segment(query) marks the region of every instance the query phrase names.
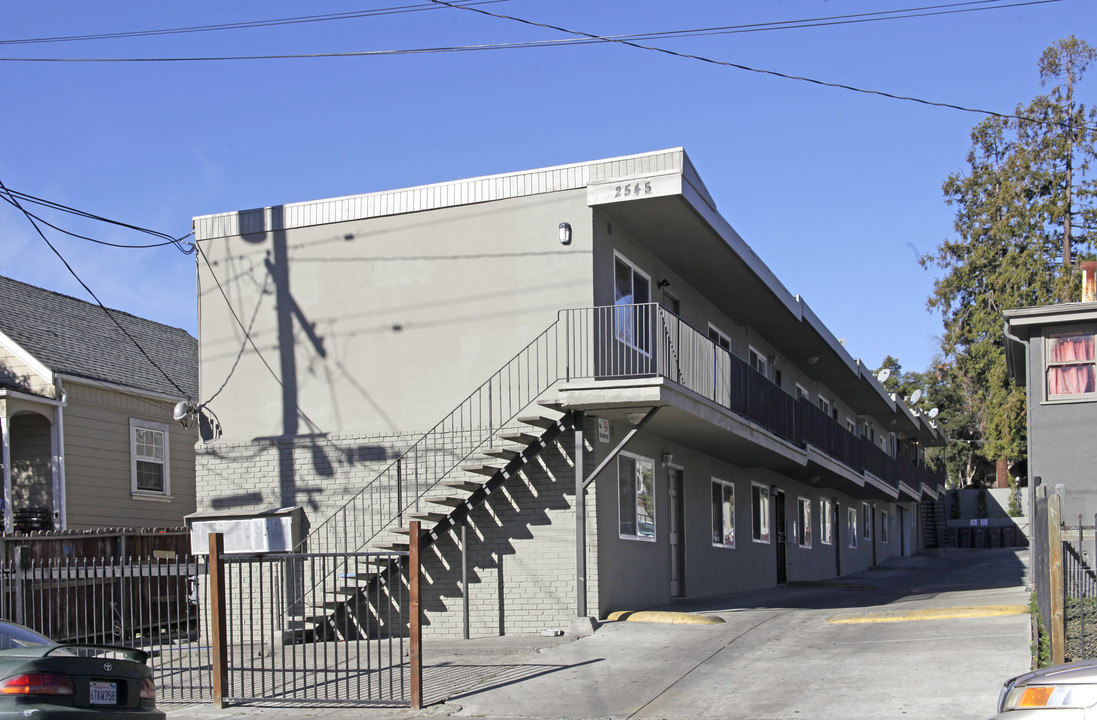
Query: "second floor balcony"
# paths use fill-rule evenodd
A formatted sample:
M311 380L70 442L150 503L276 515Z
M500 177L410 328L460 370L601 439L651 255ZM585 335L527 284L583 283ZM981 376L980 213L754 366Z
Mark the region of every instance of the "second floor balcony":
M867 438L856 435L805 397L797 398L706 335L656 303L562 310L558 324L565 366L560 396L566 406L627 423L637 418L637 412L653 406L661 408L648 428L669 440L745 466L765 467L812 484L835 488L859 497L906 500L936 497L943 482L943 474L929 467L918 457L895 457ZM911 418L908 410L896 406L892 423Z

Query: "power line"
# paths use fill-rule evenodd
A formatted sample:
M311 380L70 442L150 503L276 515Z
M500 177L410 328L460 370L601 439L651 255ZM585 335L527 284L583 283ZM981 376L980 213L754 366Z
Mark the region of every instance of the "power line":
M664 39L783 30L885 21L1002 9L1061 2L1065 0L1024 0L1002 5L1003 0L969 0L963 2L886 11L773 22L618 35L597 35L570 31L554 26L478 10L470 6L481 3L439 3L452 8L473 10L494 17L561 31L580 36L567 39L379 50L318 53L293 53L250 55L148 57L76 58L0 58L1 62L78 63L156 63L244 61L368 57L537 48L617 42L626 44L639 39ZM484 2L498 2L506 0L484 0Z
M565 46L612 42L639 49L760 74L890 99L1000 118L1050 124L1056 123L1022 116L865 88L749 66L635 42L636 38L657 39L822 26L1002 9L1061 2L1065 0L1026 0L1005 4L1000 0L978 0L903 10L775 23L613 36L599 35L488 11L466 4L436 0L428 0L437 5L479 13L487 16L574 35L573 39L383 50L319 53L215 56L78 58L22 58L0 57L1 62L63 63L163 63L241 61L371 57ZM881 17L862 17L889 13L921 13ZM1075 127L1093 130L1097 128L1083 124ZM961 8L948 11L942 8Z
M64 42L158 36L227 30L282 26L286 25L352 19L441 9L429 3L421 3L414 5L396 6L371 10L248 21L147 30L63 36L0 40L0 46ZM491 4L510 0L466 0L465 4Z
M937 107L1007 119L1020 120L1045 124L1062 124L1038 119L913 97L826 81L774 71L672 50L660 47L638 43L631 40L602 36L549 24L492 12L477 8L459 5L445 0L429 0L437 4L536 27L546 28L596 41L612 42L643 50L730 68L854 92ZM1006 5L996 5L995 8L1011 7L1058 2L1063 0L1028 0L1023 2ZM1093 130L1097 128L1082 124L1083 128Z
M38 197L5 187L1 197L26 215L58 231L77 238L112 247L141 249L174 245L184 254L188 255L194 252L193 247L189 249L183 247L182 241L192 233L176 238L166 233L111 219ZM163 239L164 242L142 245L133 245L112 243L71 232L57 226L26 210L17 200L75 215L79 217L117 226Z
M791 20L609 36L599 36L599 40L587 39L572 39L561 41L552 41L546 44L586 44L611 40L664 39L681 37L758 32L873 22L975 12L1062 1L1058 0L1029 0L1001 6L1002 0L968 0L963 2L881 11ZM436 4L426 3L420 5L391 7L374 10L307 16L150 30L7 40L0 40L0 46L159 36L177 34L278 26L301 23L360 18L437 9L443 9ZM505 43L469 46L452 46L451 50L533 47L542 46L543 40L526 43ZM479 0L454 3L461 6L491 4L510 0ZM313 57L315 55L277 55L273 56L251 56L240 59ZM422 52L426 50L410 50L409 52Z
M13 205L25 215L37 233L66 267L70 273L95 301L117 328L125 335L152 366L183 396L188 395L146 351L140 343L123 326L115 316L113 312L105 306L91 289L80 277L64 257L50 241L43 232L31 214L25 210L19 202L0 180L0 191L7 195Z

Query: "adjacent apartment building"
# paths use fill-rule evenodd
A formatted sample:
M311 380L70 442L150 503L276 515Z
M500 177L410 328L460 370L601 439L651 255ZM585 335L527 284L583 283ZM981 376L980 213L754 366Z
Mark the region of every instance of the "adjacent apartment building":
M198 452L198 510L243 513L298 506L308 515L308 551L406 547L407 521L419 518L427 532L424 611L433 632L459 634L466 615L473 635L527 632L565 625L574 617L656 606L681 597L700 597L852 573L920 547L922 501L936 498L944 478L925 465L923 450L945 440L928 416L887 393L868 368L851 356L800 297L789 293L721 215L685 152L678 149L377 193L198 217L193 222L199 251L200 377L207 435Z
M1097 262L1083 262L1083 301L1006 310L1005 318L1007 366L1014 382L1027 388L1028 446L1028 487L1034 490L1041 485L1061 496L1063 521L1069 524L1092 525L1097 511L1097 487L1091 479L1092 469L1097 461L1097 448L1092 441L1092 432L1097 416L1097 359L1095 340L1097 333Z

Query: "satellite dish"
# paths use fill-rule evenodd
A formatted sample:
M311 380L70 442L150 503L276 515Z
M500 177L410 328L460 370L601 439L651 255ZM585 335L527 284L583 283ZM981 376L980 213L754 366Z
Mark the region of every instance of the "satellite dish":
M878 372L876 377L879 383L883 383L889 378L891 374L891 369L885 368Z
M177 421L182 421L191 413L191 403L185 400L179 402L174 406L173 413L173 419Z
M909 403L913 404L917 403L922 397L922 392L920 389L916 389L911 395L909 399Z
M939 409L935 407L935 408L930 409L927 414L930 419L931 419L935 418L938 414L939 413Z

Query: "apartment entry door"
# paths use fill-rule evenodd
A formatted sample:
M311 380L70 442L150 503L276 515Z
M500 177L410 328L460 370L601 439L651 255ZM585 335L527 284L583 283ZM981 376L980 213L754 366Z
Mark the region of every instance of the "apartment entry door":
M668 466L667 471L668 477L670 524L669 536L670 552L670 591L671 597L685 597L685 579L684 575L685 557L685 547L683 533L684 525L683 476L682 468L674 466Z
M777 489L775 498L776 526L777 566L777 584L783 584L787 582L787 535L785 501L785 493Z

